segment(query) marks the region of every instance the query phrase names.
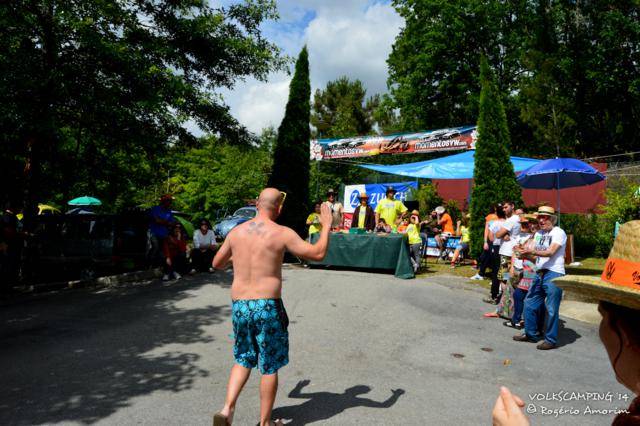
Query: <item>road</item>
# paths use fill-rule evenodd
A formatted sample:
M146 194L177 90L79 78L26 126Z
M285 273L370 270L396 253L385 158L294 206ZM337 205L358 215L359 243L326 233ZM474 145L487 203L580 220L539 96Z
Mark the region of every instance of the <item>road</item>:
M364 424L389 425L488 425L499 386L504 383L538 411L531 418L535 425L609 425L613 415L585 413L586 408L626 408L630 401L619 400L617 395L629 393L616 382L594 325L563 318L559 349L545 352L536 350L533 344L512 342L513 330L503 326L501 320L482 318L489 306L480 301L486 290L455 276L433 275L412 280L399 280L390 275L319 269L286 268L283 297L290 317L290 364L281 370L276 413L293 425L316 424L341 425ZM233 363L229 295L231 276L228 272L188 277L175 283L143 282L105 290L77 290L46 295L0 306L0 365L0 425L81 424L128 425L207 425L223 401L228 372ZM258 421L258 375L254 373L238 403L235 425L254 425ZM576 393L613 394L613 401L548 401L560 390ZM564 407L576 409L579 414L541 414L542 410ZM533 393L543 394L533 401Z

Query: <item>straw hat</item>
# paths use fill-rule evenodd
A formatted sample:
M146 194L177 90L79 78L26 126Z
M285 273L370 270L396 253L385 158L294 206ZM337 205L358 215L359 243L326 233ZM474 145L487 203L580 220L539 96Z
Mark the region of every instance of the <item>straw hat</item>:
M554 208L549 206L540 206L537 211L535 215L538 216L556 216L556 213Z
M439 206L435 208L435 212L438 214L443 214L445 212L445 208L443 206Z
M411 214L412 216L414 215L419 217L420 215L419 211L417 210L412 210Z
M522 214L521 216L520 214L520 218L519 222L522 223L535 222L536 220L536 215L530 214Z
M608 258L601 277L567 275L554 280L554 284L564 288L569 288L574 291L583 293L597 299L610 302L614 304L640 310L640 220L628 222L621 226L613 247Z

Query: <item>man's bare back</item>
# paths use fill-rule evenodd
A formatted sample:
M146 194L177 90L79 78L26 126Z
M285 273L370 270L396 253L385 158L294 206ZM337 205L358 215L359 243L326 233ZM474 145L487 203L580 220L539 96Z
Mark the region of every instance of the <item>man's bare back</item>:
M271 414L277 390L278 369L288 364L288 338L286 314L281 298L282 278L281 267L285 250L300 258L318 260L324 258L328 245L328 235L332 217L330 209L326 204L322 204L320 221L322 226L320 238L314 246L301 239L292 229L274 223L282 210L285 194L274 188L266 188L260 194L257 205L258 213L256 218L237 227L229 234L212 262L216 269L224 269L230 260L233 264L234 278L231 291L233 312L232 319L234 330L234 356L236 363L232 368L227 389L227 395L223 409L214 415L214 426L231 424L237 399L253 368L258 367L263 375L260 382L260 426L272 425ZM254 322L256 313L260 314L260 321ZM267 318L262 317L268 311Z
M230 259L233 263L234 277L231 293L232 300L246 299L281 298L282 277L281 268L285 249L302 259L319 260L325 256L328 240L328 232L331 220L331 212L327 205L323 205L321 211L321 220L323 231L320 240L314 245L305 242L291 229L274 222L281 208L281 193L273 188L267 188L260 195L257 217L234 228L229 234L213 261L214 268L224 268Z

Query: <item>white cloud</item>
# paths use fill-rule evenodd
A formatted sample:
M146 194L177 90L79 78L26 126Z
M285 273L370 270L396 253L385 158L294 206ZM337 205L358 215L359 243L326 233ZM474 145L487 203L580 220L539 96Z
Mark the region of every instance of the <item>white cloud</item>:
M315 87L323 87L327 82L344 75L352 79L360 79L370 94L386 92L387 69L386 60L403 21L390 5L374 4L362 12L342 15L320 15L310 23L305 33L309 50L312 79Z
M404 22L390 4L375 3L365 0L299 0L278 2L283 22L270 23L265 26L265 34L281 46L285 53L295 57L304 44L308 45L312 91L325 86L327 82L344 75L352 79L361 79L369 95L386 92L387 67L386 61L396 36ZM282 74L273 74L266 83L251 79L238 84L233 91L224 91L224 97L235 117L250 130L257 133L268 125L278 126L283 116L288 95L290 76ZM309 21L297 26L295 19L305 19Z
M288 98L290 77L285 74L273 75L269 82L261 82L253 80L245 83L243 87L235 90L225 97L230 105L232 114L244 125L252 132L259 134L262 129L269 126L278 127L284 115L284 109Z

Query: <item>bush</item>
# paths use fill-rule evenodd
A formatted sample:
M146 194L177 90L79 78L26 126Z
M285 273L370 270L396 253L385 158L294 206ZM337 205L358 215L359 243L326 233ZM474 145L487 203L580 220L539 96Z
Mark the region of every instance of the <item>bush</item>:
M584 257L607 257L613 244L614 238L615 222L621 223L640 218L640 198L637 194L638 186L628 181L614 189L607 189L605 194L607 203L601 206L603 213L583 215L577 214L561 214L561 226L567 234L574 234L574 251L577 256Z
M421 217L426 217L438 206L443 204L443 199L438 194L436 186L431 182L429 183L420 185L418 189L412 190L412 195L415 200L418 201Z

